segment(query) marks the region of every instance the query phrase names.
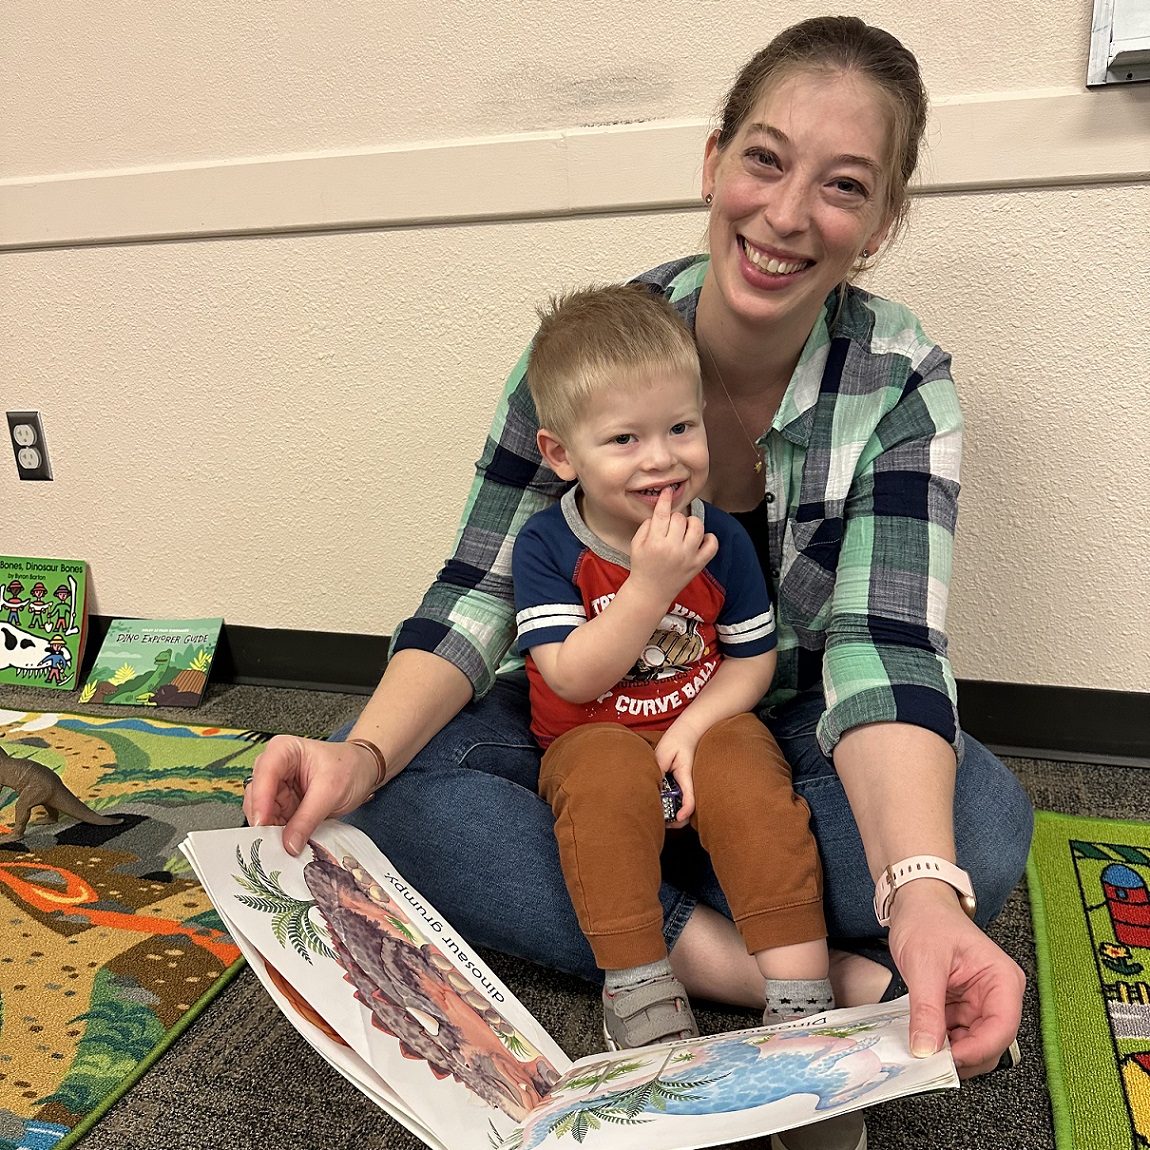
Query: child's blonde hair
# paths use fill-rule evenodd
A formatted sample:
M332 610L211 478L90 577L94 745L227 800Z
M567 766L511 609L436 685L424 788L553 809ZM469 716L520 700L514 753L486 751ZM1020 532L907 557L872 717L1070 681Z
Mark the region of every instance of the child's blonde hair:
M691 375L701 384L699 360L693 337L680 315L665 297L642 284L632 284L585 288L551 298L547 307L539 309L540 325L534 340L526 371L540 426L562 439L572 432L593 395L657 367Z

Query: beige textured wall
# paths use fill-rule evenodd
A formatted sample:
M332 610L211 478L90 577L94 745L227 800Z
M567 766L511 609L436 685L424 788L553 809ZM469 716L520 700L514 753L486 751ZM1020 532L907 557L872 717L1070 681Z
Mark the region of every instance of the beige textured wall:
M450 547L455 520L502 378L531 334L533 305L557 287L629 274L698 245L702 213L664 210L562 218L0 251L0 368L6 408L42 409L56 480L22 484L0 459L0 485L11 530L6 550L87 557L99 614L224 616L241 625L388 632L410 610ZM6 116L0 120L0 187L81 173L441 141L610 122L707 116L741 58L776 28L811 11L795 3L746 5L734 29L728 4L698 3L670 15L664 6L580 3L528 12L506 0L479 5L253 4L192 0L176 9L102 1L58 20L24 0L10 8L0 64ZM875 286L910 303L953 355L970 427L952 621L956 671L967 677L1150 691L1150 624L1141 606L1150 590L1143 557L1150 552L1147 316L1150 312L1150 188L1143 182L920 195L911 231L876 275ZM1080 88L1089 38L1089 4L1012 2L997 11L995 28L1025 28L1026 36L989 35L977 6L949 0L913 16L891 1L859 9L917 50L936 100Z
M66 8L25 0L5 5L5 74L12 89L0 137L3 174L48 173L360 146L625 121L710 115L737 67L777 30L820 9L794 0L753 0L734 9L728 0L695 0L689 5L573 0L565 4L524 4L509 0L453 0L449 3L277 0L190 0L178 5L147 4L141 0L99 0ZM1001 0L991 21L984 6L951 0L928 6L881 0L855 7L858 14L895 32L919 54L933 96L1078 84L1085 77L1091 5L1074 0Z

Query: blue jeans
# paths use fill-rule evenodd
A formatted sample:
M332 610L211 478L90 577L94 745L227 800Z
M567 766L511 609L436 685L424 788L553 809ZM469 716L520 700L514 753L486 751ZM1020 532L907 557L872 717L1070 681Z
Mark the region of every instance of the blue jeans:
M368 835L405 876L469 942L596 981L602 979L575 917L560 866L550 806L537 794L540 752L530 733L526 678L521 674L501 677L485 699L470 704L370 802L345 817ZM871 907L874 890L861 841L846 795L831 761L821 753L813 732L825 705L820 696L806 696L763 716L793 769L795 789L808 803L823 865L825 911L831 940L882 937ZM956 778L955 827L958 863L972 874L982 926L997 914L1024 870L1033 822L1032 806L1012 773L985 748L967 736L965 756ZM665 936L671 948L698 901L731 914L706 856L690 831L668 835L661 891Z

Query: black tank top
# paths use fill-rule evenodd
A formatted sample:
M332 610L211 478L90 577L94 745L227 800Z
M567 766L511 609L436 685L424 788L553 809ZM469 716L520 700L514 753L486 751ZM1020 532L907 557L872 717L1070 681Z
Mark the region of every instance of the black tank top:
M771 576L771 567L769 553L769 531L768 504L764 499L755 507L746 511L731 513L749 534L754 546L758 560L773 599L775 593L775 581Z

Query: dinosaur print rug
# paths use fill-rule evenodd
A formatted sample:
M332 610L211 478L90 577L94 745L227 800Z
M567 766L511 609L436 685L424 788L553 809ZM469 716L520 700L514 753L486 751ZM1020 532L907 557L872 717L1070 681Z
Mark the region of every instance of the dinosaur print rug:
M0 1150L61 1150L75 1142L166 1048L241 967L240 955L177 847L189 831L241 826L242 783L268 734L189 726L133 717L114 719L0 710L0 748L18 759L31 759L50 769L86 805L117 823L95 826L60 813L60 821L48 823L41 807L18 840L13 835L17 796L0 786L0 1075Z
M1028 883L1036 933L1042 1029L1058 1150L1113 1150L1118 1147L1150 1148L1150 823L1087 819L1039 811L1028 868Z

